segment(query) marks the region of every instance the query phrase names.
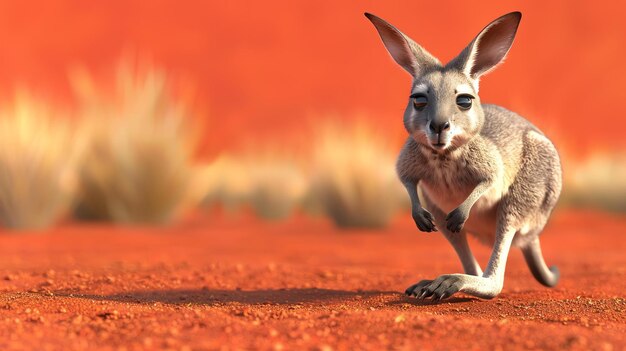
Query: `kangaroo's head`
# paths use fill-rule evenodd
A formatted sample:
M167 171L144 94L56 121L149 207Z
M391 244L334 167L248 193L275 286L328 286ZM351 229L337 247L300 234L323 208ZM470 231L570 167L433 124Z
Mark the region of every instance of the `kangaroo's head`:
M478 94L479 78L493 69L503 61L513 42L521 17L521 12L512 12L495 20L485 27L465 49L455 58L444 66L438 60L410 38L379 17L366 13L366 17L374 24L392 58L412 76L413 80L404 117L405 128L416 141L440 152L457 148L464 144L480 131L484 120L484 115Z

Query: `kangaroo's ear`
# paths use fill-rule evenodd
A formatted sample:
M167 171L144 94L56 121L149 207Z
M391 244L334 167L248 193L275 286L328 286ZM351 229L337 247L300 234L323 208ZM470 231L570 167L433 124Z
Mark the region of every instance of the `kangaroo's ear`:
M446 66L457 68L476 81L483 75L494 69L500 63L504 60L514 40L522 15L520 12L513 12L498 18L485 27L467 47L454 59Z
M379 34L385 46L392 57L395 61L414 77L421 75L428 67L436 67L441 66L440 62L423 48L386 21L376 16L365 12L365 16L373 23Z

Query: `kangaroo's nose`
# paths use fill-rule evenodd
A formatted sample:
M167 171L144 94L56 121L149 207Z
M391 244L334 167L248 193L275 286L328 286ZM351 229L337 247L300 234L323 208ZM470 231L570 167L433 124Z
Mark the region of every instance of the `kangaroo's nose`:
M446 130L450 128L450 124L449 121L441 122L431 121L429 127L432 132L438 134L445 130Z

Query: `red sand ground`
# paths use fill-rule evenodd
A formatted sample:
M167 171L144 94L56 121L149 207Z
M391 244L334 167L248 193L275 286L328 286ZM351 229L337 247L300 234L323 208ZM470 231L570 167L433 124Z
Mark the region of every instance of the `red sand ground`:
M442 303L419 302L400 293L416 280L459 271L460 266L452 250L441 236L416 232L409 217L400 217L387 232L338 231L325 221L300 218L275 224L248 219L244 221L193 219L174 227L162 229L138 228L131 230L106 226L66 225L51 233L15 235L4 233L0 238L0 350L26 349L49 350L87 349L118 350L153 349L201 350L208 349L468 349L549 349L622 350L626 348L626 302L624 291L626 284L626 219L609 215L574 212L558 212L543 237L544 252L549 263L559 265L563 279L556 289L546 289L532 279L518 250L509 259L505 289L499 297L487 302L461 295ZM485 262L489 250L474 243L479 260Z

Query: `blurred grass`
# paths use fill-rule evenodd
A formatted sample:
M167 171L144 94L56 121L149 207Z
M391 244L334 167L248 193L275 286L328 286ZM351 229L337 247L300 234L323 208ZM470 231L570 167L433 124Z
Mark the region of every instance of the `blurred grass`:
M0 224L5 227L26 229L47 227L59 220L76 203L75 215L80 219L92 219L125 223L167 223L202 202L211 205L218 204L231 214L248 207L261 218L275 220L287 218L299 209L311 215L325 215L339 227L381 228L387 225L393 215L408 208L408 198L395 173L395 161L399 148L377 127L364 121L347 123L336 118L316 123L302 139L307 146L306 150L283 146L270 148L267 143L259 143L243 152L222 154L211 163L200 164L197 153L200 130L192 119L189 104L172 92L172 86L165 72L149 65L141 66L124 60L118 67L111 85L96 79L86 70L76 69L71 73L71 81L79 101L78 120L72 120L50 104L19 90L13 100L0 106ZM560 205L626 212L626 154L600 153L586 159L572 157L565 163L564 184Z
M566 206L594 208L616 212L626 212L626 154L619 154L599 153L586 158L588 159L568 163L569 166L564 173L564 187L561 199L561 203Z
M71 80L81 106L80 112L83 122L81 131L88 141L86 153L80 168L80 192L77 214L80 218L106 220L123 223L166 223L174 219L182 210L194 206L199 197L192 193L192 184L199 171L193 160L196 149L196 137L194 126L190 124L189 111L182 101L176 100L168 89L167 78L164 72L153 67L133 65L130 61L123 61L118 68L113 91L109 93L102 87L97 86L87 71L78 69L72 72Z
M293 159L285 157L277 157L272 154L266 154L259 157L248 159L248 163L253 163L250 174L254 181L254 185L250 197L250 203L255 213L262 218L271 219L283 219L291 215L296 206L300 205L307 190L307 185L302 170Z
M207 185L207 192L204 197L203 202L205 206L210 206L216 204L220 205L229 213L235 213L249 201L250 196L252 189L252 181L248 175L248 170L245 164L239 159L225 154L220 156L210 164L206 165L203 172L203 178Z
M209 182L209 191L205 199L206 204L219 204L228 212L233 213L248 205L259 217L271 220L275 220L287 218L301 202L306 191L306 182L301 168L293 157L281 156L279 152L257 152L255 154L249 153L234 155L223 155L207 168L207 178Z
M387 225L392 217L404 204L405 195L395 173L395 153L390 143L374 127L363 122L350 125L334 122L320 126L313 140L313 164L310 193L308 201L309 205L330 217L337 226L346 228L351 227L379 228Z
M380 135L373 126L364 122L348 125L335 120L328 120L322 123L317 123L311 135L305 136L310 149L294 155L275 149L269 149L259 146L246 153L223 155L207 167L206 174L210 189L204 202L208 204L219 204L228 212L232 213L249 206L260 218L273 219L284 219L299 206L310 215L326 215L338 226L344 228L356 227L379 228L386 226L393 215L407 204L407 197L395 174L395 152L390 142Z
M0 112L0 221L3 226L16 229L40 229L52 225L69 209L74 191L74 171L80 155L80 148L75 139L66 115L53 108L23 91L18 91L13 101L2 105Z

